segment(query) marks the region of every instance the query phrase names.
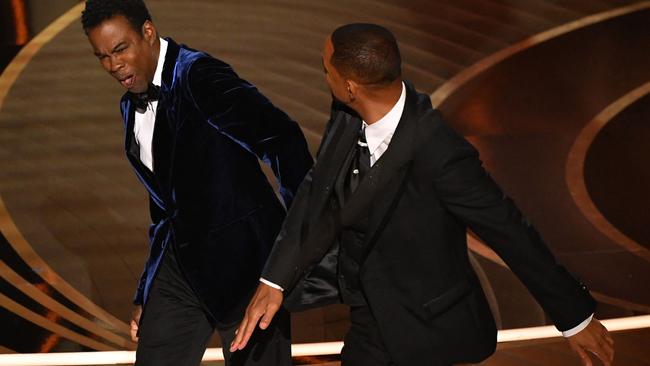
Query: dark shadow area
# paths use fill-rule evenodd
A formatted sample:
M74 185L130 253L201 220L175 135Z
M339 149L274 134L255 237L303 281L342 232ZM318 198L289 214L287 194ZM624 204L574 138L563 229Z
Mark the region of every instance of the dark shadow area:
M650 95L647 95L619 114L601 130L588 151L585 163L585 182L593 202L608 220L621 231L640 244L650 249L650 225L648 225L647 207L650 200L650 141Z

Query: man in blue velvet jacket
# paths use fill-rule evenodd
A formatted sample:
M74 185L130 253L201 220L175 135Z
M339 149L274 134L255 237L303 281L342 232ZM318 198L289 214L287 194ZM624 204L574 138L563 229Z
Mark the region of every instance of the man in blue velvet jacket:
M230 343L247 304L257 286L263 266L285 215L285 210L259 166L258 158L269 164L278 180L284 204L289 207L296 190L312 163L305 139L298 125L260 93L253 85L239 78L229 65L206 54L159 37L143 0L88 0L82 16L82 24L95 53L104 69L127 89L120 103L126 134L125 152L137 175L149 192L152 223L150 230L150 254L136 292L134 317L131 322L132 336L138 343L136 365L198 365L213 331L218 330L224 344ZM266 332L254 341L255 346L245 354L225 352L226 363L232 365L290 365L289 314L277 318L272 332Z

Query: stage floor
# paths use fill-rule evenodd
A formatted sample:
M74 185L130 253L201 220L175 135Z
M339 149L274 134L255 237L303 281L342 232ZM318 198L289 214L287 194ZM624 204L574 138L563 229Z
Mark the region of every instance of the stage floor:
M404 75L422 91L431 94L479 61L504 49L517 48L500 62L485 68L437 101L450 124L477 146L489 171L530 218L559 259L591 287L600 305L596 316L606 318L650 313L650 237L644 205L648 200L650 141L650 98L629 99L625 96L650 80L650 9L640 9L588 24L542 42L520 42L527 37L635 2L631 1L465 0L409 1L407 5L391 0L310 2L300 1L150 1L151 10L160 33L224 59L299 123L315 153L328 115L330 96L323 78L319 52L324 38L339 24L358 21L382 23L395 32L403 53ZM19 352L133 348L126 338L126 324L131 312L130 300L147 254L148 200L123 155L123 132L118 103L122 90L99 66L76 18L71 20L36 52L16 61L25 66L0 104L0 231L2 323L25 330L20 334L0 330L0 346ZM549 324L547 317L510 270L478 241L472 241L472 256L501 329ZM503 345L484 365L559 365L577 364L563 340L552 340ZM347 309L339 305L292 315L294 343L340 341L348 328ZM617 332L617 365L647 365L650 357L642 344L650 344L650 331ZM602 111L622 103L626 106L604 122L602 131L590 138L584 137ZM61 310L57 303L82 319Z

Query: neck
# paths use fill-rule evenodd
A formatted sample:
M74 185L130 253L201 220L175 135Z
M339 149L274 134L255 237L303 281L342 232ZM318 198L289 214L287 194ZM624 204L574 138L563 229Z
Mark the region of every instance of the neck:
M151 59L153 63L149 80L149 83L152 83L158 63L158 59L160 54L160 49L161 47L160 40L156 35L156 38L153 45L152 46L151 50L152 54L152 58Z
M157 67L158 57L159 59L161 44L160 39L157 35L153 46L153 53L155 62Z
M388 86L380 89L376 89L364 88L362 95L360 95L356 104L351 106L369 126L370 125L378 121L386 115L393 108L400 98L402 91L402 83L401 79L392 83Z

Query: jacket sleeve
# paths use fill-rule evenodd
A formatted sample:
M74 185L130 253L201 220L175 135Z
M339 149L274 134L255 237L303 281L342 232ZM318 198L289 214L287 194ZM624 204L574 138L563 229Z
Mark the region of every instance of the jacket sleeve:
M317 154L316 163L308 173L299 188L294 203L288 212L285 220L271 252L268 258L261 277L281 287L286 291L290 291L292 286L296 283L300 272L299 264L303 249L302 244L304 224L304 219L308 214L310 197L312 193L313 175L314 171L318 168L318 162L330 139L330 133L336 117L336 112L333 105L331 116L326 126Z
M439 126L435 133L435 149L434 156L438 156L434 166L434 188L447 209L489 245L508 265L524 284L549 315L558 329L564 331L572 328L590 316L595 308L595 302L584 285L572 276L563 266L559 265L537 231L526 219L508 196L506 196L484 169L475 148L439 119Z
M201 57L193 62L187 71L187 85L188 97L207 122L223 134L227 136L252 153L271 167L280 187L280 193L287 208L290 206L305 175L312 165L313 161L308 149L305 138L299 126L286 114L275 106L251 84L239 77L230 66L216 59L208 57Z

